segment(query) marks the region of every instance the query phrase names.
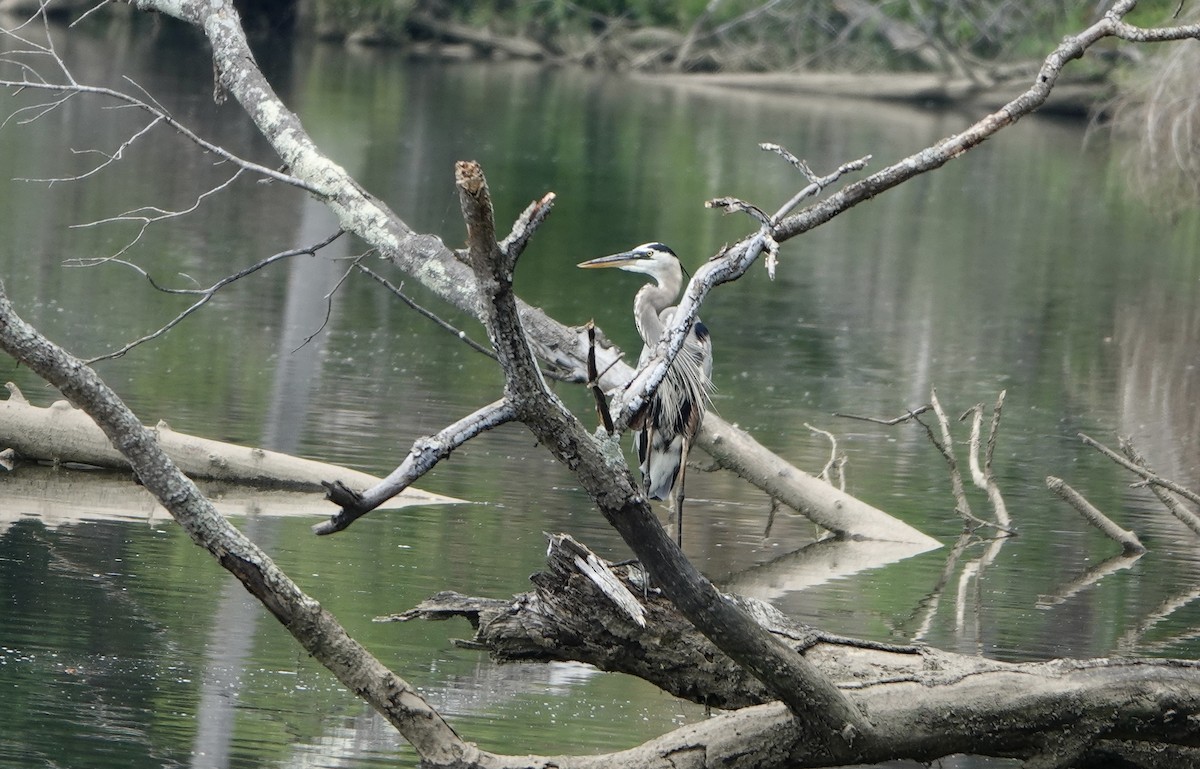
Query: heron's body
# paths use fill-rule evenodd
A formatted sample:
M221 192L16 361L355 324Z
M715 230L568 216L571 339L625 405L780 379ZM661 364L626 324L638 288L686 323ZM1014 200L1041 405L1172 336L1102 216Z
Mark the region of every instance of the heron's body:
M651 499L672 499L679 516L683 497L682 483L688 450L699 428L710 397L712 361L711 344L707 327L697 319L660 385L632 426L636 429L634 440L642 476L643 492ZM652 355L670 324L676 308L674 304L683 284L682 268L676 255L662 243L648 243L626 252L581 263L581 267L614 267L651 276L655 281L639 290L634 301L635 324L644 344L639 365Z

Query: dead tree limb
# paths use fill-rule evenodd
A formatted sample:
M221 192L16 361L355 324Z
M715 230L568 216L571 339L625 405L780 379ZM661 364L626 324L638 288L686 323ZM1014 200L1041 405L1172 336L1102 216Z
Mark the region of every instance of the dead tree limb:
M1200 757L1200 726L1190 716L1200 704L1200 662L1176 660L1057 660L1014 664L905 644L889 644L834 636L791 621L759 602L729 597L740 602L765 628L824 672L847 696L877 717L896 753L923 762L956 745L972 745L966 752L1039 760L1069 751L1087 766L1089 757L1106 756L1111 766L1126 761L1135 766L1183 769ZM695 631L672 605L651 593L645 601L647 624L641 630L581 573L570 550L551 545L546 571L532 577L536 589L504 602L442 593L389 620L467 618L475 629L470 648L484 648L500 661L579 661L645 678L697 702L744 708L704 721L710 728L729 727L773 743L759 728L778 729L780 706L751 704L769 699L769 692ZM794 766L813 766L813 755L775 743ZM625 576L631 594L640 595L639 584ZM710 756L697 764L717 766Z
M1058 477L1048 476L1046 480L1047 487L1054 493L1072 506L1090 523L1111 539L1121 545L1125 553L1130 554L1146 552L1146 550L1134 532L1123 529L1115 523L1089 502L1078 492Z
M1087 445L1092 447L1119 465L1143 478L1148 483L1163 488L1181 496L1196 504L1200 504L1200 494L1171 480L1157 475L1145 467L1139 465L1083 433L1079 433L1079 438Z
M512 421L516 418L516 411L508 400L502 399L480 409L448 426L434 435L421 438L414 442L409 454L399 466L383 480L360 492L339 481L324 482L328 499L341 508L328 521L312 526L314 534L327 535L344 530L356 520L407 489L442 460L448 458L453 451L480 434Z
M512 283L516 259L503 253L496 242L490 194L478 163L461 161L456 166L456 184L467 229L469 259L481 291L486 326L505 372L505 394L521 420L565 467L571 468L611 525L620 533L655 583L690 622L779 697L796 716L800 727L830 757L857 757L864 746L873 743L873 727L863 714L805 659L781 643L725 597L687 559L656 518L623 462L613 462L613 437L594 438L544 383L522 325Z
M262 551L221 516L195 486L171 461L153 435L90 368L46 339L18 316L0 285L0 347L58 389L78 408L87 413L131 464L139 480L176 519L196 544L204 548L247 587L310 654L323 663L347 688L358 693L395 726L422 755L437 763L451 764L473 758L478 750L462 741L446 721L408 683L389 670L356 641L317 601L302 592Z

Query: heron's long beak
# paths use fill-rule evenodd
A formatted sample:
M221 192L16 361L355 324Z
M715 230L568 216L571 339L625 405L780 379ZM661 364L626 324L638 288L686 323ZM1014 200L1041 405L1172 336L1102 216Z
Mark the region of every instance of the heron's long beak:
M624 267L641 260L636 251L628 251L581 262L577 266L581 268L593 268Z

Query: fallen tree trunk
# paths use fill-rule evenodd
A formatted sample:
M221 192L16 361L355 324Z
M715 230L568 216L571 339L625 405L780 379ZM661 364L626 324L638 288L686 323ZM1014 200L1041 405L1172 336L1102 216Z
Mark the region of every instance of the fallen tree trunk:
M498 53L517 58L536 60L549 58L549 52L537 42L524 37L499 35L488 30L437 18L427 13L413 11L407 18L406 22L411 30L447 42L468 44L486 55Z
M1104 766L1124 760L1134 766L1193 767L1200 761L1200 663L1162 659L1053 660L1015 664L946 652L924 646L881 643L835 636L792 622L770 606L748 599L737 599L759 622L802 653L837 684L871 719L889 750L864 761L906 758L925 761L956 753L1040 759L1050 766ZM467 618L477 631L466 647L484 648L501 661L578 661L640 677L678 696L722 708L742 709L661 737L691 744L693 750L728 752L733 741L765 739L797 766L819 766L804 744L788 744L791 727L784 707L770 700L764 687L716 649L654 590L646 591L636 567L615 570L634 596L644 596L645 629L609 598L575 556L583 546L559 534L551 538L547 572L532 576L536 590L502 601L442 593L391 620Z
M1027 71L1018 70L1003 79L983 82L966 77L935 73L860 73L842 72L649 74L638 76L649 81L687 87L712 87L773 94L910 103L929 105L997 109L1025 91L1029 79ZM1069 116L1085 116L1101 108L1111 100L1115 92L1113 83L1104 79L1066 81L1055 86L1052 98L1039 108L1039 113Z
M189 477L298 491L323 491L322 480L336 479L353 488L366 489L381 480L370 474L339 466L266 450L206 439L175 431L161 421L152 429L160 446ZM59 463L76 463L105 468L129 469L129 462L113 445L91 418L65 401L59 401L46 408L31 405L14 383L6 383L10 398L0 403L0 449L12 449L20 458ZM405 491L404 501L434 503L461 502L456 499L411 488Z

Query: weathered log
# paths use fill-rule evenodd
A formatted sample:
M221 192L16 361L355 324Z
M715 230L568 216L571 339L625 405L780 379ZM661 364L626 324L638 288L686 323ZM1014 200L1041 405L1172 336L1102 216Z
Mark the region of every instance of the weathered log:
M452 43L466 43L486 54L498 53L517 58L538 60L549 58L549 52L537 42L524 37L499 35L488 30L437 18L427 13L413 11L407 18L406 22L410 29Z
M381 480L370 474L330 464L270 451L201 438L172 430L164 421L152 428L160 446L189 477L295 490L321 491L321 480L337 479L352 488L367 489ZM128 469L129 463L91 418L65 401L58 401L46 408L31 405L14 384L8 382L9 399L0 402L0 448L10 448L23 459L82 464L105 468ZM408 488L405 492L408 501L421 500L430 504L462 501L453 498Z
M1055 758L1055 766L1101 766L1106 761L1136 766L1192 767L1200 757L1200 662L1159 659L1054 660L1014 664L942 651L925 646L881 643L835 636L791 621L769 606L750 599L737 599L758 621L799 650L867 712L892 750L891 757L930 759L956 751L999 756ZM615 607L575 565L576 542L571 549L558 547L561 537L553 537L546 572L532 577L536 590L503 602L442 592L409 611L382 620L467 618L477 630L468 647L487 649L496 659L534 661L570 660L639 676L678 696L724 708L746 708L725 716L737 733L759 732L778 740L783 708L756 705L769 701L765 689L707 641L654 590L645 588L636 567L620 569L633 595L644 596L647 626L639 629L624 611ZM812 765L797 747L797 765Z
M644 628L631 619L628 612L618 607L579 565L578 553L590 551L567 535L553 535L547 553L547 571L531 576L536 589L505 601L470 597L443 591L404 613L383 617L378 621L438 620L463 617L477 630L474 637L462 645L486 649L499 661L569 661L589 663L602 670L633 674L676 696L723 709L733 709L772 701L765 687L700 634L657 589L648 587L639 565L612 567L632 594L642 599L646 621ZM833 637L809 626L794 622L769 605L755 599L726 594L760 624L801 652L823 644L835 647L846 644L885 650L908 660L906 668L928 651L922 647L886 645Z
M837 98L995 109L1005 104L1027 88L1028 76L1024 72L984 83L962 76L950 76L938 73L884 73L806 72L802 73L722 73L654 74L638 76L653 82L661 82L683 87L737 89L741 91L768 94ZM1111 100L1115 89L1108 80L1077 80L1059 84L1055 87L1052 98L1039 108L1041 114L1086 115L1101 108Z

